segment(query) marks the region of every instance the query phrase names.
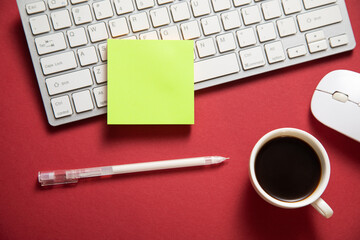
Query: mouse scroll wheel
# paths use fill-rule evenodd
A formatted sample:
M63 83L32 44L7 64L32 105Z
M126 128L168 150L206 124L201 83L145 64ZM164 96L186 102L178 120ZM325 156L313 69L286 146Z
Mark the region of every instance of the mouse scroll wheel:
M336 100L344 103L348 101L348 95L345 94L337 91L338 92L334 92L332 95L332 98Z

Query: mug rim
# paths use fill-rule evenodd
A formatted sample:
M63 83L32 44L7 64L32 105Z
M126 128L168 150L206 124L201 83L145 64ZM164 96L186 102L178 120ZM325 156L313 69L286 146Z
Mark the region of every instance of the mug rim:
M293 128L280 128L271 131L261 137L255 145L251 153L249 165L249 173L251 182L254 188L259 195L266 201L273 205L284 208L297 208L305 206L310 204L316 201L322 195L326 188L329 181L330 175L330 164L329 159L327 153L325 149L319 141L313 136L307 132L299 129ZM270 195L262 188L257 179L255 172L255 162L257 154L264 144L273 139L277 137L281 137L283 136L296 137L310 145L319 157L321 165L321 177L318 184L316 188L310 195L303 199L294 202L280 200Z

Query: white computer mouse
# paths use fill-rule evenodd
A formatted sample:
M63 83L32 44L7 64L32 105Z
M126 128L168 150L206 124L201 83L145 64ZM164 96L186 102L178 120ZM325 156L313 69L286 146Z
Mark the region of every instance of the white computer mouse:
M346 70L337 70L331 72L324 76L316 88L311 103L311 110L316 119L325 125L359 142L360 142L360 74L358 73Z

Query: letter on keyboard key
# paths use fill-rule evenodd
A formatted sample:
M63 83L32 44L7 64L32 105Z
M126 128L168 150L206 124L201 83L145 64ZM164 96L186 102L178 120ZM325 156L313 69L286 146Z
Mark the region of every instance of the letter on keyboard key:
M92 42L96 42L104 40L108 38L108 35L104 21L99 23L91 25L88 26L88 30L90 38Z
M211 11L210 8L208 0L193 0L191 1L191 5L193 12L194 16L197 17L205 15L210 14Z
M256 47L249 49L241 51L240 52L240 56L243 68L245 69L243 70L247 70L265 65L265 62L262 50L260 46L258 47Z
M246 25L248 25L260 22L261 20L260 12L259 11L258 6L255 5L250 7L244 8L242 8L241 11L245 26Z
M301 31L305 31L321 27L332 24L337 23L342 21L342 18L341 13L339 8L336 4L335 6L333 6L314 11L298 15L297 17L299 25Z
M43 71L44 75L47 75L67 70L73 69L77 67L77 65L74 54L71 50L70 52L67 52L46 57L41 58L40 61Z
M194 63L194 79L195 83L210 79L227 75L234 73L236 73L240 71L240 69L237 58L235 53L225 55L197 62Z
M66 49L66 45L63 33L54 33L56 34L46 35L41 37L35 38L35 42L37 50L39 55L41 55L54 52L61 50Z
M231 7L230 2L229 0L211 0L215 13L216 12L222 11L230 8Z
M102 83L107 81L107 65L105 64L96 66L94 68L93 67L95 79L97 83Z
M146 12L140 12L142 13L135 14L130 16L130 21L133 32L137 32L149 29L150 27Z
M190 14L187 3L185 2L180 2L182 3L175 4L170 6L170 8L174 22L177 22L185 20L190 18L191 17Z
M183 36L184 40L195 39L201 36L197 21L191 21L189 22L188 22L181 24L181 29Z
M161 7L163 8L158 8L154 10L151 10L150 13L151 20L153 24L154 27L157 27L167 25L170 23L170 20L166 7Z
M176 26L173 26L169 27L160 29L160 34L162 39L165 40L180 40L179 32L178 31Z
M92 84L92 78L89 69L85 69L83 70L82 70L65 74L54 77L48 78L45 80L49 95L53 95L84 87L91 86Z

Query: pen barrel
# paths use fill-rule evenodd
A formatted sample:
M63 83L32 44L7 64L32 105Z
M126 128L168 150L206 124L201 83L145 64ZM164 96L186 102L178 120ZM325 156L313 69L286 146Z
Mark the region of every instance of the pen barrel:
M142 163L128 164L113 166L112 167L114 174L121 174L139 172L159 170L168 169L180 168L207 165L218 163L216 160L215 162L213 157L199 157L197 158L193 158L173 160L158 161Z

